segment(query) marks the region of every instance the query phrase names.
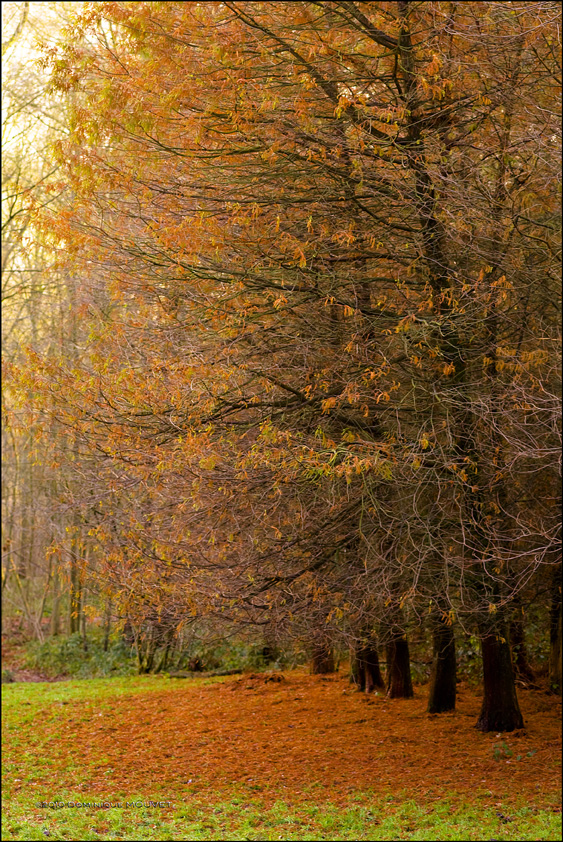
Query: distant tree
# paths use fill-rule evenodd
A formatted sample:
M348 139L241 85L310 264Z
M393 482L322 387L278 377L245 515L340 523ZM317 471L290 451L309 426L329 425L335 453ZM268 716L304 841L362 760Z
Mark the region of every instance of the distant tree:
M51 463L59 464L56 453L63 444L64 434L50 421L42 422L33 407L33 387L26 376L18 383L11 373L32 364L25 352L49 354L55 346L69 348L66 314L69 308L70 291L63 275L57 270L51 241L39 236L32 222L33 206L45 207L59 203L64 188L57 180L57 167L50 154L50 144L67 131L65 104L47 91L47 81L34 60L39 56L34 40L56 38L72 4L61 3L47 13L27 3L4 3L2 42L3 72L2 99L2 327L3 374L2 409L3 479L2 512L3 541L2 568L4 617L20 613L29 632L42 640L44 633L43 614L50 608L54 632L59 629L60 557L54 550L68 525L60 502L65 479L48 471Z
M428 705L428 713L440 713L455 709L456 699L456 682L457 676L456 659L455 636L452 626L451 617L444 612L436 612L434 617L433 640L433 660Z

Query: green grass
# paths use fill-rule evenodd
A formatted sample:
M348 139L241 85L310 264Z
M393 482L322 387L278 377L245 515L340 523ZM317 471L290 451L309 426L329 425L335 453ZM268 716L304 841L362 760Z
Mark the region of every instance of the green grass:
M122 696L161 690L165 687L167 691L185 686L181 680L168 679L161 675L144 675L140 676L125 676L110 678L82 679L56 682L20 682L2 686L2 710L17 716L24 712L20 710L22 703L34 710L50 705L70 701L89 701L96 702ZM217 678L192 678L190 682L207 682L221 680Z
M17 799L7 807L3 823L5 840L92 840L96 839L151 840L280 840L466 840L555 840L561 838L561 826L557 815L547 810L537 812L525 807L500 817L495 810L446 800L424 806L409 800L397 800L391 803L375 803L368 793L364 793L364 803L343 807L328 803L291 805L281 799L269 807L249 796L217 799L214 804L183 792L170 808L146 807L75 808L70 807L38 808L31 800ZM71 793L58 793L58 797L66 803L85 798ZM140 795L138 801L145 803Z
M319 794L314 784L296 800L288 790L265 793L242 783L214 793L183 780L157 792L116 792L112 801L142 802L143 806L115 807L40 807L40 801L75 802L96 801L95 794L80 788L81 774L87 779L78 756L64 762L72 764L77 787L69 790L57 787L56 766L61 762L42 727L62 720L71 705L76 713L81 703L85 716L108 709L116 697L137 695L187 686L182 682L154 676L137 676L50 684L16 684L3 686L3 722L9 736L9 749L4 754L5 771L3 839L8 840L187 840L464 840L555 840L561 838L561 819L554 806L540 809L523 804L518 807L491 806L476 795L473 802L453 791L445 797L428 797L417 804L405 781L400 782L403 790L383 796L361 791L350 792L346 803L332 803ZM145 806L147 798L169 800L171 807ZM193 679L205 683L222 679Z

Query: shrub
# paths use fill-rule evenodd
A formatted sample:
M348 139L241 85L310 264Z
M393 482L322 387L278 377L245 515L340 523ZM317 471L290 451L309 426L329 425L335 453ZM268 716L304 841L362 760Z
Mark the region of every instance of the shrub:
M88 638L86 648L80 634L76 633L66 637L52 637L41 643L34 641L28 644L25 663L28 668L38 670L51 677L64 676L79 678L89 678L106 676L111 674L120 675L134 674L137 669L136 660L130 648L119 636L110 641L107 651L103 649L103 634L96 629Z

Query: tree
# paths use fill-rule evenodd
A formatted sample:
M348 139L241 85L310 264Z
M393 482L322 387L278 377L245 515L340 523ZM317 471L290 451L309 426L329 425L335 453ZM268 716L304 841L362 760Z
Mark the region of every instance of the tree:
M369 632L365 637L358 642L351 652L351 675L352 679L357 685L360 690L370 693L377 689L383 689L385 685L381 672L377 642Z
M85 288L111 291L107 309L89 307L90 339L76 367L48 366L50 383L56 383L57 417L71 424L100 467L91 489L112 488L118 501L105 515L118 525L109 544L118 568L142 582L147 568L173 587L180 604L199 589L198 611L228 610L255 618L286 598L332 600L335 610L365 585L372 625L379 621L388 653L391 695L411 693L403 611L419 612L439 595L446 613L481 634L486 700L479 727L509 730L522 724L506 654L508 606L532 575L545 576L553 564L559 517L553 505L552 459L558 440L558 324L554 301L558 228L556 195L548 187L559 170L556 31L560 8L554 3L231 3L100 3L86 10L71 35L50 57L55 87L76 97L74 134L57 151L73 193L73 207L43 224L56 232ZM97 530L99 541L108 542L107 519ZM131 509L129 488L143 489ZM495 693L503 700L500 709L490 709Z
M553 690L561 695L562 683L562 610L561 585L561 565L554 567L551 589L550 622L550 644L549 675L550 685Z
M433 642L433 662L428 707L428 713L439 713L455 709L456 695L456 661L455 638L451 617L446 614L442 613L434 617Z
M48 467L61 443L55 425L42 423L30 406L33 402L29 380L18 383L11 375L14 368L26 366L25 347L32 348L35 353L50 353L53 345L64 344L68 287L53 265L53 252L33 228L32 205L43 207L60 201L61 185L57 183L57 168L50 154L51 141L66 131L65 111L60 99L47 93L46 80L35 63L38 53L35 39L55 37L73 4L62 3L47 13L25 3L6 3L3 9L2 168L2 337L4 376L2 397L3 419L3 498L2 502L3 544L3 603L8 619L13 612L21 614L33 635L43 639L42 617L50 605L53 590L54 622L58 612L59 573L56 553L52 552L65 528L60 499L64 479L49 474Z

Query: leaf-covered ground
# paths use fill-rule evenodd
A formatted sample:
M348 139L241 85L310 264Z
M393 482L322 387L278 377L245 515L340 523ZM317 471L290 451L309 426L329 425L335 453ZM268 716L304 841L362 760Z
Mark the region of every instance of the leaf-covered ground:
M433 716L426 714L426 688L417 688L414 700L388 700L382 696L365 696L352 689L344 675L317 678L296 670L284 676L261 674L224 679L177 680L153 677L9 685L4 688L4 839L271 839L557 839L560 835L560 699L537 691L519 692L526 728L510 734L482 734L474 729L481 699L462 684L456 713ZM38 802L138 801L143 807L38 807ZM144 806L150 801L169 801L169 807Z

